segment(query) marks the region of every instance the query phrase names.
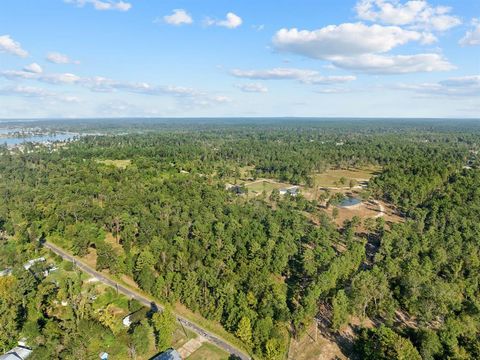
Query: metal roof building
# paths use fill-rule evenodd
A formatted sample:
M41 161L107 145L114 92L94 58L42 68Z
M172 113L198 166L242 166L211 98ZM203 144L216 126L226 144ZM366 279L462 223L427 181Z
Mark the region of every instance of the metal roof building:
M3 355L0 355L0 360L23 360L29 357L32 352L32 350L28 348L22 346L18 346Z

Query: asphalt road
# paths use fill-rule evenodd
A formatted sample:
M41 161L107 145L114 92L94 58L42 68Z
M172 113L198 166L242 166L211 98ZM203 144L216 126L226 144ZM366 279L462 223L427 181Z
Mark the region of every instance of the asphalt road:
M46 241L43 245L64 259L74 263L74 265L86 273L96 278L103 283L115 289L120 293L137 300L144 305L155 310L162 310L162 307L146 297L133 291L110 279L78 260L57 246ZM242 360L247 360L251 359L250 357L235 347L226 342L183 317L175 313L178 322L182 324L186 328L202 336L220 348Z

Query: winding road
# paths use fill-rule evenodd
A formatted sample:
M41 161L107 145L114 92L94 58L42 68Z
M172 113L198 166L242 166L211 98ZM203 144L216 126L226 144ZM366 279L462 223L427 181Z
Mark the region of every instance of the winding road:
M103 283L115 289L119 292L131 298L135 299L144 305L158 311L163 309L163 307L157 304L151 299L145 296L127 288L115 281L98 272L82 262L59 247L49 242L43 242L44 247L49 249L64 259L71 262L82 271L96 278ZM252 358L237 348L204 329L198 325L175 313L177 321L185 327L205 338L210 342L218 347L242 360L249 360Z

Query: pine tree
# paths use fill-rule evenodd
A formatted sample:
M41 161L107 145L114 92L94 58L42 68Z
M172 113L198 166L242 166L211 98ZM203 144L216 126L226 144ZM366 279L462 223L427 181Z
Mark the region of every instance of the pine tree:
M333 310L332 319L332 329L337 331L347 322L349 314L348 310L350 306L348 297L346 295L344 290L340 290L335 296L332 301Z
M175 329L176 325L176 320L171 308L167 306L162 312L158 312L153 314L152 321L157 341L157 350L161 351L165 350L171 347L173 333Z
M249 318L247 317L242 317L237 327L236 334L237 337L239 338L248 345L252 345L252 333L251 322Z

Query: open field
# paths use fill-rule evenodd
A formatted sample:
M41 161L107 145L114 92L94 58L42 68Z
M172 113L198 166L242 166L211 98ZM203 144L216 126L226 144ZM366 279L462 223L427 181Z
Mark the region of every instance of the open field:
M117 251L119 251L119 254L123 254L124 252L124 250L120 243L117 241L111 232L107 232L105 238L105 242L109 244Z
M121 169L125 169L127 166L131 164L131 160L127 159L128 160L114 160L109 159L105 160L97 160L97 163L105 164L106 165L111 165Z
M367 218L374 218L383 217L387 223L399 223L402 219L395 211L392 207L387 204L383 202L377 201L365 201L357 205L348 207L331 206L327 209L324 210L331 216L334 208L338 208L338 216L334 220L337 225L340 226L344 223L345 220L349 220L356 216L363 220Z
M259 179L251 182L247 182L243 185L249 190L249 193L258 194L262 193L264 190L268 195L275 189L277 189L288 188L292 186L291 184L279 182L273 180L267 179Z
M351 179L356 181L357 185L367 182L373 176L379 172L380 168L371 168L353 169L334 169L328 170L323 173L317 174L314 175L314 183L319 187L348 187ZM342 177L345 181L344 184L341 184Z
M288 360L335 360L339 359L343 360L347 358L336 343L323 336L320 330L318 329L316 341L315 338L315 329L316 325L312 324L302 336L297 340L292 338L288 356Z

